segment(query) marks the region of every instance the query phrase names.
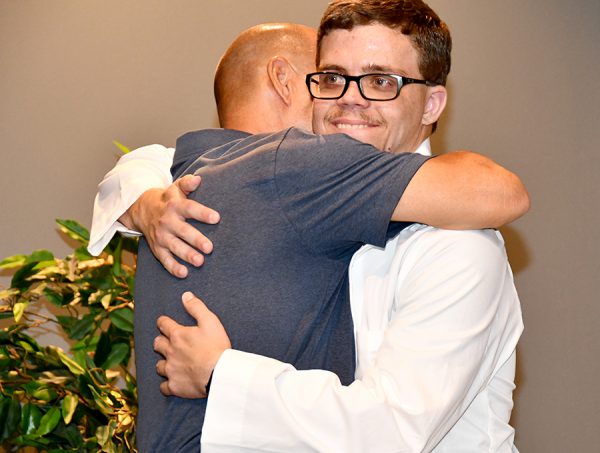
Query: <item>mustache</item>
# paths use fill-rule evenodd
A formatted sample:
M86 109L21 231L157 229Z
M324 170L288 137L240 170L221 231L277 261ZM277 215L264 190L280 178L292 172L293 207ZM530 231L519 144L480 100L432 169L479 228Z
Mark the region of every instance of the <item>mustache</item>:
M366 113L361 111L352 110L352 109L338 108L329 112L325 116L325 121L332 122L342 118L347 119L358 120L363 121L369 124L378 125L382 125L384 122L379 118L374 118Z

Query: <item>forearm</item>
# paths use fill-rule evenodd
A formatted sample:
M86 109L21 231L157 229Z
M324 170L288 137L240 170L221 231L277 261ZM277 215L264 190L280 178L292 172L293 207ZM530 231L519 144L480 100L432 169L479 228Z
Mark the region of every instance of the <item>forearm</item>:
M520 179L516 175L485 157L471 152L454 152L439 156L426 162L415 175L406 189L393 215L393 220L406 221L413 221L447 229L466 229L495 228L511 222L524 214L529 209L530 203L528 194Z
M94 255L99 254L117 231L133 233L134 225L123 216L139 196L149 189L155 187L166 187L172 182L170 167L172 163L174 150L160 145L150 145L133 151L122 157L114 168L100 182L94 204L93 218L90 235L89 252ZM119 222L120 218L126 221L123 225Z

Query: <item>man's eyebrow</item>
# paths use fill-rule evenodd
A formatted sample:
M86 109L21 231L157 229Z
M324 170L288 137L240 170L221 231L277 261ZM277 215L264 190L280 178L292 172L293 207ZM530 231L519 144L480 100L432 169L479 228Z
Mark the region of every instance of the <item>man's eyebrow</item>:
M372 63L362 67L362 74L373 73L392 73L402 75L404 75L405 71L399 70L386 65L381 65ZM334 71L343 74L347 74L348 72L344 67L334 64L321 64L318 69L320 71Z
M333 71L341 73L347 73L347 71L342 67L338 65L332 64L326 64L324 65L319 65L319 70L322 71Z
M396 68L391 67L391 66L375 64L373 64L373 63L363 67L362 70L366 73L375 72L375 73L379 72L384 73L397 73L401 75L403 74L403 71Z

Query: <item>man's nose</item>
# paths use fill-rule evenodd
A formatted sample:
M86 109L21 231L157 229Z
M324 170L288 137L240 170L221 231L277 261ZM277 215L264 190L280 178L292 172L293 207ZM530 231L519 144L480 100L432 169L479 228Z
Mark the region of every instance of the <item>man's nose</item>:
M337 101L341 105L349 105L361 107L365 107L368 106L369 102L368 100L364 99L360 92L358 81L352 80L343 96Z

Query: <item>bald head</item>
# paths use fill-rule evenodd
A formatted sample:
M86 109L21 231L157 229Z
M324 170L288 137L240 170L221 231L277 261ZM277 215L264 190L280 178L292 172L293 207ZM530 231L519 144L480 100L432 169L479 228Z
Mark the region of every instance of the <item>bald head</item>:
M274 23L257 25L241 33L234 41L221 58L215 74L214 90L221 127L244 130L254 133L272 131L291 126L306 126L306 109L310 110L310 98L304 85L304 75L314 70L316 47L316 30L302 25L285 23ZM282 121L292 124L274 124Z

